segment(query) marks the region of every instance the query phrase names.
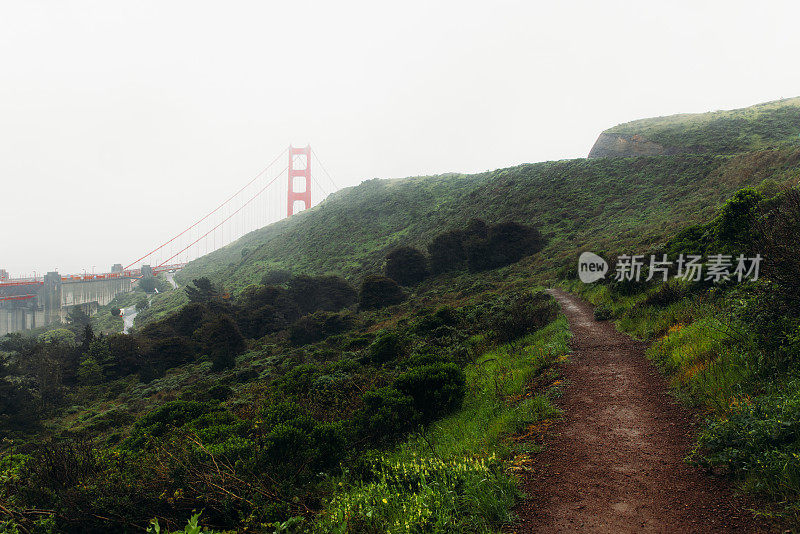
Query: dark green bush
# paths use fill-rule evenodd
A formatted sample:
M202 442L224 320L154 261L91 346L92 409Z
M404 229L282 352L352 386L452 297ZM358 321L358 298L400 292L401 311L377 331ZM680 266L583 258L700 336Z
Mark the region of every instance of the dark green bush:
M412 398L414 407L422 416L422 422L427 423L460 407L466 391L466 378L462 369L454 363L435 363L418 367L414 367L397 377L392 386L402 393Z
M384 276L370 275L363 280L359 297L359 304L364 309L375 309L399 303L404 301L406 296L401 287L392 279Z
M460 269L464 267L466 256L464 248L464 233L459 231L450 231L437 235L427 247L431 271L435 274L439 274L448 271Z
M148 413L135 422L130 436L125 443L126 447L133 449L142 448L150 438L159 438L174 429L182 427L188 423L212 411L222 409L212 405L195 401L185 401L178 400L168 402Z
M712 422L701 432L695 457L704 465L727 467L737 477L748 479L750 487L765 494L795 502L800 494L800 397L797 393L800 385L795 380L781 393L766 395L737 406L727 418Z
M320 369L316 366L312 364L300 364L292 368L284 375L274 382L274 387L281 392L288 395L293 395L302 394L308 391L313 386L313 381L320 373Z
M291 272L287 270L278 269L269 271L262 277L261 282L262 285L269 286L286 284L291 277Z
M404 355L406 346L401 336L395 332L389 332L378 336L372 344L367 348L367 358L370 362L377 363L382 363L397 359Z
M218 384L211 387L208 391L208 395L211 399L222 402L230 398L233 393L232 388L226 385Z
M594 310L593 315L595 320L600 321L605 321L611 319L613 316L613 311L609 306L605 305L598 305Z
M303 313L311 313L318 310L327 311L338 311L355 303L357 299L356 290L343 278L336 276L328 276L312 277L304 275L297 275L288 280L289 296L297 305Z
M386 387L366 392L362 398L364 406L355 416L356 424L360 435L370 439L373 443L382 443L392 441L414 427L420 422L419 413L414 407L414 399L410 396L403 393L393 387Z
M415 248L406 246L396 248L389 252L386 257L385 270L387 276L400 284L408 286L414 285L425 279L428 274L427 267L427 260L422 252Z
M443 326L457 326L459 319L459 315L457 311L450 306L442 306L434 312L423 315L417 320L414 330L418 333L423 334L429 333Z
M514 263L526 256L537 252L543 248L545 241L540 232L534 227L513 222L505 222L490 227L486 238L472 237L465 242L465 249L469 271L477 272L500 267Z
M314 427L314 420L308 416L300 406L293 402L284 401L267 407L263 412L261 419L265 428L270 429L282 424L309 431Z
M213 364L212 370L217 371L235 366L235 357L245 349L245 341L236 323L227 315L220 314L205 322L197 331L197 337L202 344L203 350L211 357Z
M666 306L679 301L689 295L688 288L677 279L673 279L660 284L658 288L647 297L640 305L643 306Z
M508 295L502 298L498 304L493 307L488 322L492 337L500 343L510 343L548 324L557 317L558 309L554 299L545 293L539 293L533 294L527 291Z
M301 318L290 327L290 341L295 345L302 345L316 342L324 339L330 336L342 333L350 330L353 326L353 319L352 315L320 311Z

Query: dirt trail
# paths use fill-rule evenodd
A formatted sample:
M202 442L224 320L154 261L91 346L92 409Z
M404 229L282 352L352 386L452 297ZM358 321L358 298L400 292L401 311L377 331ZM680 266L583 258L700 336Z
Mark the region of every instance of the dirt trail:
M749 504L734 496L725 481L714 479L683 461L692 444L692 416L669 395L664 381L642 354L646 345L616 331L612 323L594 321L592 307L571 294L553 291L568 319L573 334L571 362L564 367L565 393L559 404L565 412L564 420L555 425L546 439L546 449L536 457L536 466L523 485L528 497L515 511L523 520L516 529L517 533L562 532L622 533L633 532L733 532L742 533L767 531L747 511Z

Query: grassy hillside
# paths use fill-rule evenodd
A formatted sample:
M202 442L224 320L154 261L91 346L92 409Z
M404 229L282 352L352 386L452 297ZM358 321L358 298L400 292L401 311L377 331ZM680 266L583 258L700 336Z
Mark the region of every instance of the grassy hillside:
M530 164L473 175L448 175L391 180L371 180L341 191L313 209L256 231L227 247L191 263L180 276L184 284L202 274L218 280L234 291L256 282L271 268L318 274L336 272L356 281L366 274L380 270L386 250L404 243L424 248L440 231L460 227L474 216L491 223L509 220L538 225L550 242L541 255L538 271L549 271L572 260L583 249L615 251L651 246L685 225L705 220L735 191L746 186L777 187L778 183L796 182L799 176L800 148L785 148L731 156L680 155L639 158L583 159Z
M649 354L683 395L709 415L692 459L703 465L726 470L745 488L765 497L777 514L800 521L796 506L800 492L800 377L798 344L800 287L795 251L800 234L800 191L784 187L800 182L800 146L782 146L734 154L689 154L544 162L471 175L452 174L392 180L372 180L336 193L319 206L255 232L191 264L180 275L181 289L156 295L131 335L96 336L76 317L59 335L33 340L19 335L0 338L0 532L142 532L154 517L170 532L201 510L204 524L230 532L379 532L486 533L513 529L511 509L519 496L515 474L534 461L539 439L518 439L559 414L552 401L562 392L559 366L568 359L568 326L552 298L536 286L568 276L580 251L646 253L659 247L675 253L766 250L768 270L758 284L650 283L635 287L607 280L588 288L561 280L602 306L601 312L638 337L656 341ZM465 229L474 217L489 223L482 240L476 227L456 234L467 262L403 288L388 278L370 277L373 293L358 290L357 282L381 271L387 251L401 244L424 248L443 232ZM503 245L528 253L543 241L528 225L536 225L547 240L541 252L474 270L467 248L494 259ZM249 287L277 268L295 273L284 281ZM422 254L406 250L405 266L426 264Z
M741 109L720 111L697 114L681 114L663 117L643 119L621 124L603 132L609 134L638 135L648 140L672 148L682 149L696 153L728 154L800 143L800 97L765 103Z

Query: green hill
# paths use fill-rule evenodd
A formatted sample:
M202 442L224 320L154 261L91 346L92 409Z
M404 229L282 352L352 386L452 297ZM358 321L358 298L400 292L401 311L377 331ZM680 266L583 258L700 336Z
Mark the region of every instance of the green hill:
M796 245L800 230L800 146L781 145L722 155L686 153L568 160L522 165L474 175L453 174L367 182L338 192L314 208L257 231L188 265L178 276L187 288L155 295L133 333L98 336L77 316L57 335L33 339L17 335L0 338L0 532L143 532L156 518L167 531L201 521L234 532L358 532L501 532L513 527L513 507L520 499L516 470L535 461L543 439L535 428L547 428L560 413L555 402L570 385L560 373L570 354L568 324L542 286L560 284L596 302L595 317L615 320L617 327L652 343L647 355L668 375L680 398L697 405L709 419L699 425L693 461L728 473L744 490L764 497L764 514L800 525L800 381L800 316ZM587 286L574 279L575 260L581 251L646 254L657 248L677 254L764 253L764 276L757 281L657 280L636 284L607 279ZM390 255L388 277L379 277L387 252L401 244L425 249L437 236L445 273L429 275L424 254L404 248ZM263 276L279 269L295 274L260 284ZM681 142L693 143L691 127ZM467 261L448 265L450 256Z
M756 186L769 178L765 186L797 180L799 175L800 147L768 150L732 156L684 155L633 158L579 159L523 165L474 175L446 175L390 180L375 179L341 191L314 208L247 235L235 243L191 263L180 276L184 283L200 276L209 276L234 291L256 282L269 270L286 269L296 273L322 274L335 271L356 282L366 274L380 271L385 253L397 245L411 245L424 248L438 232L461 227L471 218L481 218L491 223L510 220L538 226L550 241L536 262L536 270L544 273L571 261L582 249L621 251L627 247L646 248L688 224L706 220L735 191L746 186Z
M800 145L800 96L756 105L741 109L711 112L699 114L681 114L663 117L642 119L618 125L603 132L591 150L589 157L626 156L685 153L730 154L789 145Z

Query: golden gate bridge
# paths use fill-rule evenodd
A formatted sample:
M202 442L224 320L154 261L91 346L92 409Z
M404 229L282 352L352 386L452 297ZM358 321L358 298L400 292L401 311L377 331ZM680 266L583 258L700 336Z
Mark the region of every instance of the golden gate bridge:
M115 264L109 272L65 275L50 273L43 276L13 277L6 271L0 268L0 333L41 326L34 313L30 314L31 319L19 318L19 312L9 315L8 310L23 308L40 308L55 298L51 294L45 299L45 286L56 284L59 288L59 307L83 305L93 302L99 305L106 304L116 294L131 290L131 284L122 281L135 281L143 277L181 269L191 261L230 244L247 234L319 203L331 193L339 189L311 146L295 147L290 145L247 182L219 204L188 226L147 252L126 264ZM66 294L88 293L84 298L70 300L65 294L64 288L77 288L76 284L88 284L99 287L104 296L99 297L84 287ZM4 326L4 321L16 323Z

